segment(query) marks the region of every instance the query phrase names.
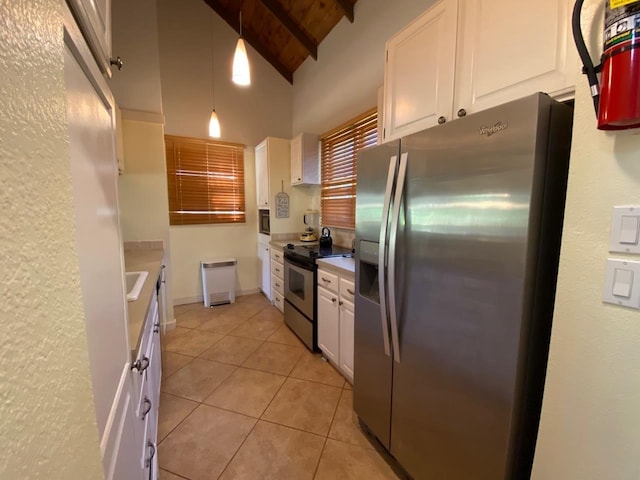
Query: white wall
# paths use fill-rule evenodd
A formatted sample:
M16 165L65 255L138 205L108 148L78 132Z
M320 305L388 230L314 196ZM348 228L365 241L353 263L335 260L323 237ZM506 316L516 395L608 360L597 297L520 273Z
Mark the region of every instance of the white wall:
M572 479L589 480L635 480L640 478L640 341L640 312L601 303L607 257L621 258L625 255L608 253L611 216L613 205L640 204L640 135L609 134L596 130L596 122L585 76L576 75L577 89L573 142L564 231L548 372L537 448L532 478L539 480ZM598 56L601 51L599 33L602 29L602 1L587 0L583 14L585 34L593 24L591 51ZM627 256L638 261L638 256Z
M403 28L412 20L432 5L434 0L361 0L354 6L355 21L352 25L346 18L342 19L318 47L318 61L309 56L294 74L293 101L293 133L306 132L322 134L377 105L377 90L383 84L385 43L387 39Z
M200 260L208 258L234 257L238 259L237 293L258 292L257 229L257 213L255 189L255 166L253 148L267 136L290 138L292 128L291 117L292 86L249 46L249 57L252 70L252 85L247 88L236 87L231 81L231 61L238 35L201 0L161 0L158 7L162 95L166 134L208 138L208 122L212 107L211 58L211 31L213 22L215 50L215 106L221 122L222 140L245 144L245 185L247 222L243 225L174 226L170 228L174 302L179 303L200 300L202 295L199 265Z
M61 14L63 3L58 0L15 0L2 3L2 27L0 31L0 160L0 210L0 317L2 321L0 340L0 477L4 479L69 478L103 479L102 465L87 352L87 342L76 245L66 117L62 23Z

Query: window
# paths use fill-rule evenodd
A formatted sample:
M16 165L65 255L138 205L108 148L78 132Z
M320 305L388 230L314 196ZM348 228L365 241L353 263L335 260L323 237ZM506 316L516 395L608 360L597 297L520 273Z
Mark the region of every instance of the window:
M165 140L167 167L170 225L230 223L245 223L244 145L237 144L166 135Z
M322 187L321 192L322 223L329 226L348 229L355 229L356 158L358 150L377 144L377 110L374 108L326 134L321 137L321 163L322 167L321 178Z

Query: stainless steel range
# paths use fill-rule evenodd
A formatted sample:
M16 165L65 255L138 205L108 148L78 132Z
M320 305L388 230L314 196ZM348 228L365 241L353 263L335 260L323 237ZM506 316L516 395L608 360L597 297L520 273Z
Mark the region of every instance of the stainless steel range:
M316 294L317 272L316 259L339 256L351 256L352 250L336 246L321 248L317 245L311 245L295 246L289 243L284 251L285 282L284 293L285 298L284 313L285 322L310 350L317 351L317 299Z

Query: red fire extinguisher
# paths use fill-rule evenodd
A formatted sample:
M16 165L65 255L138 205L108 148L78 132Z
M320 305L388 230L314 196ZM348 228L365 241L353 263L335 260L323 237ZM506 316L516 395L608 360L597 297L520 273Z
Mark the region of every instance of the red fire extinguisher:
M580 23L580 15L584 0L577 0L574 7L572 24L575 43L584 66L583 71L588 77L598 122L598 130L620 130L640 127L640 1L628 0L605 0L604 45L600 65L594 66L582 35ZM598 73L602 75L598 82Z

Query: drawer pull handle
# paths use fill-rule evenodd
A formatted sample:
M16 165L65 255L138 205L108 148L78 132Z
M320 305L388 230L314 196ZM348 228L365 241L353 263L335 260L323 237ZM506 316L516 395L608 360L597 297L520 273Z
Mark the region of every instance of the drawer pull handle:
M150 401L148 397L145 396L144 400L144 404L147 405L147 406L142 415L142 420L144 421L147 415L151 410L152 406L152 402Z
M347 287L347 291L350 295L354 295L355 293L355 292L348 288Z
M329 283L331 283L331 280L327 279L323 277L321 277L322 281Z
M334 303L338 300L336 298L332 298L332 302Z
M154 457L156 452L156 449L155 444L148 440L147 447L151 449L151 453L149 457L146 461L145 463L147 468L149 468Z
M138 370L141 375L148 367L149 365L149 360L150 359L143 355L143 359L138 360L132 365L131 370L135 370L134 369Z
M280 272L280 269L276 268L275 270L276 272Z
M280 288L280 284L276 283L276 285L275 283L276 287Z
M339 305L342 306L344 302L343 301L339 301Z
M160 323L156 323L154 324L154 328L153 332L155 333L159 333L159 331Z

